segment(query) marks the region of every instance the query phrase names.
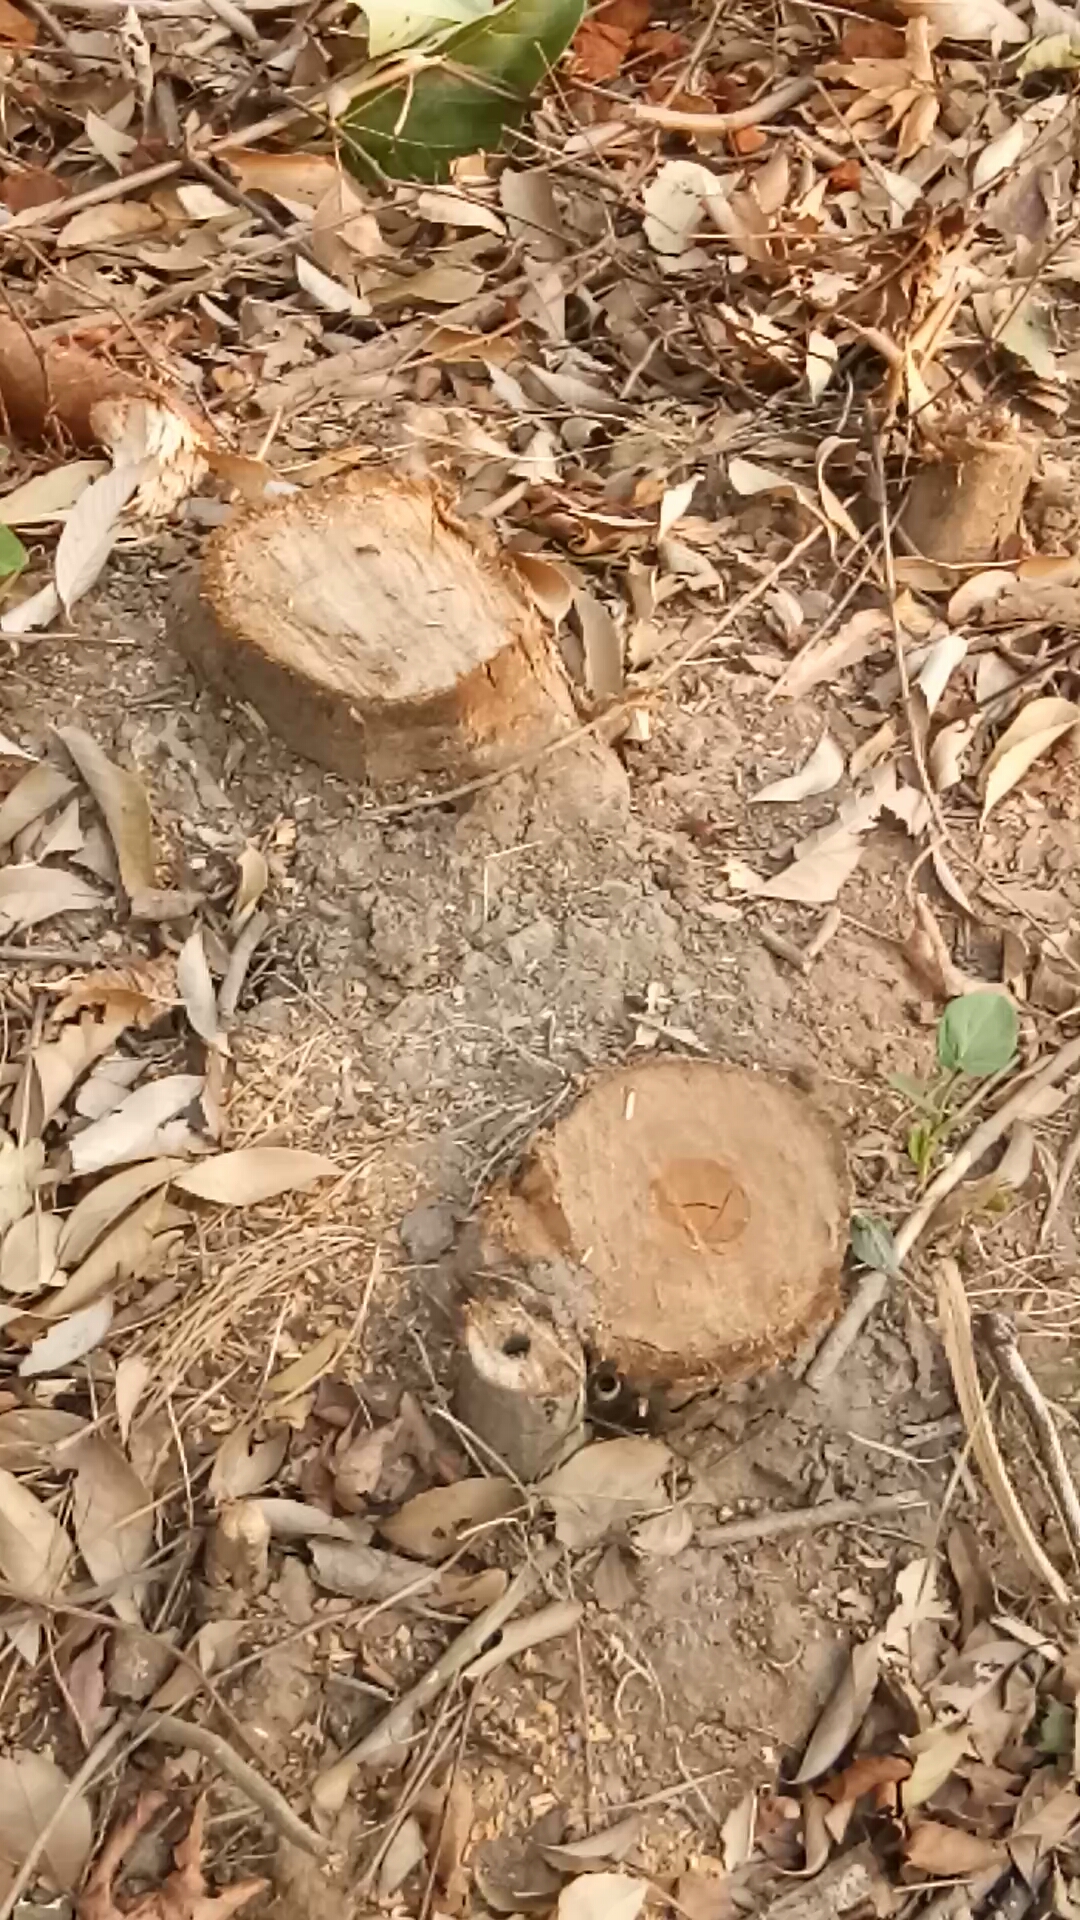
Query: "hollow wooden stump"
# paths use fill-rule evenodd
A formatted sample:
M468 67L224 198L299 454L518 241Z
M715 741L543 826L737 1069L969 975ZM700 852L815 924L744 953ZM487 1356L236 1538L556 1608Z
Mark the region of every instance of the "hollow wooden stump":
M842 1149L832 1127L805 1096L783 1081L719 1063L668 1059L623 1069L596 1082L567 1115L535 1142L513 1187L491 1196L484 1224L486 1242L526 1268L543 1264L573 1276L569 1289L591 1359L646 1387L739 1379L788 1357L836 1313L848 1224L848 1189Z
M555 1464L581 1426L584 1406L585 1368L581 1348L524 1308L518 1299L485 1292L466 1304L462 1319L454 1403L457 1414L523 1482L530 1483Z
M210 538L198 587L189 586L177 610L174 638L205 677L255 705L272 729L297 751L346 777L391 782L437 773L461 780L508 765L570 730L577 720L570 688L556 649L493 539L474 536L453 521L434 486L371 472L355 473L240 513Z

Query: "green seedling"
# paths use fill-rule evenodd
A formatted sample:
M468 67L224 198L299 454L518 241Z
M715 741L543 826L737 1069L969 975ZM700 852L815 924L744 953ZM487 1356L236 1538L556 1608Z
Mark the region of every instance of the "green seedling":
M891 1075L889 1084L907 1099L914 1110L907 1137L907 1151L921 1182L925 1181L966 1097L970 1082L1005 1071L1015 1057L1018 1035L1016 1010L1006 995L990 990L977 990L950 1001L938 1024L936 1045L938 1070L927 1082L904 1074Z

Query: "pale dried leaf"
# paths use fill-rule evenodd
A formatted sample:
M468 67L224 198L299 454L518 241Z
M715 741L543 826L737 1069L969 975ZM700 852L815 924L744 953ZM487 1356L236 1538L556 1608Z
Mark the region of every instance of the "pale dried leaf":
M1054 696L1033 699L1020 712L997 742L982 769L983 805L982 818L984 822L993 807L1015 787L1036 760L1080 721L1080 707L1075 702Z
M723 178L698 162L686 159L665 161L643 191L642 199L645 208L644 231L649 245L661 255L676 256L686 252L694 235L702 224L709 198L725 198Z
M1018 119L987 144L976 160L972 176L973 191L980 191L1012 169L1024 151L1026 135L1023 121Z
M218 1015L216 994L205 951L201 927L196 927L185 942L177 959L176 982L190 1023L195 1032L208 1046L222 1048L223 1040Z
M338 1173L339 1168L325 1156L305 1150L270 1146L253 1146L207 1157L196 1166L177 1176L173 1183L178 1190L195 1197L223 1205L247 1206L275 1197L285 1192L306 1188L318 1180Z
M696 473L674 487L666 488L660 502L657 537L658 541L665 539L677 523L689 509L700 478Z
M967 655L968 641L959 633L947 633L931 646L919 670L916 683L924 698L928 715L933 715L938 705L953 672Z
M49 581L36 592L6 609L0 617L0 632L12 635L20 635L47 627L60 610L60 597L53 582Z
M418 1819L410 1814L399 1824L381 1861L376 1886L379 1902L388 1902L409 1875L425 1858L426 1851L422 1832Z
M163 224L163 217L146 202L121 200L83 209L72 217L57 235L57 246L65 251L109 245L158 230Z
M0 872L0 929L7 930L29 927L65 913L91 911L102 904L102 895L78 876L61 869L45 868L30 863L6 866Z
M573 1551L594 1544L610 1531L625 1531L632 1520L668 1507L665 1479L674 1458L664 1443L646 1436L633 1436L587 1445L540 1484L544 1500L554 1510L556 1536Z
M1021 44L1029 38L1029 29L1002 0L901 0L901 10L906 16L924 18L943 35L961 40L988 41L1000 44Z
M940 1789L951 1776L968 1749L971 1736L967 1726L956 1728L940 1729L929 1736L923 1736L924 1742L917 1753L912 1771L901 1787L902 1803L906 1812L910 1812L922 1805Z
M27 1056L23 1075L13 1099L13 1120L23 1129L39 1133L56 1114L73 1088L97 1059L109 1052L130 1022L125 1007L115 1010L105 1010L98 1020L87 1010L78 1020L66 1023L55 1040L38 1044Z
M64 1586L73 1550L67 1535L44 1504L6 1469L0 1469L0 1576L19 1595L45 1600L53 1598Z
M256 846L247 845L238 859L239 877L236 894L231 913L230 925L233 935L239 933L248 922L269 882L269 866L265 856Z
M550 175L542 168L520 170L510 167L502 170L499 177L500 200L507 217L511 239L525 239L531 254L538 258L553 261L562 258L567 249L566 233L553 190Z
M643 1823L641 1813L631 1813L613 1826L589 1835L577 1842L559 1845L540 1844L538 1850L549 1865L564 1873L578 1873L594 1870L604 1864L622 1861L641 1836Z
M335 1330L330 1330L294 1361L276 1373L268 1383L267 1392L282 1401L305 1391L319 1380L333 1366L343 1350L346 1336Z
M145 790L138 777L112 762L88 733L76 726L57 728L57 735L72 758L104 818L115 849L122 883L129 896L153 887L155 866L150 810Z
M52 1759L40 1751L18 1749L0 1759L0 1881L11 1881L37 1840L48 1827L50 1834L38 1859L35 1877L56 1894L75 1894L93 1850L94 1832L91 1808L85 1794L78 1792L69 1799L70 1779ZM55 1819L66 1800L62 1817Z
M154 1524L153 1501L124 1454L109 1442L96 1435L77 1444L73 1454L78 1464L73 1497L73 1524L79 1551L95 1583L109 1587L108 1601L119 1618L136 1624L141 1616L137 1585L128 1577L141 1571L153 1547Z
M638 1524L633 1532L633 1544L640 1553L653 1557L675 1557L689 1545L694 1533L693 1515L688 1506L677 1506L667 1512L654 1515Z
M770 878L764 880L740 862L737 879L729 867L729 877L734 887L755 897L776 899L805 904L820 904L834 901L845 883L857 867L864 851L864 841L860 834L851 832L841 827L830 833L826 842L794 860L789 866Z
M42 831L42 837L37 848L37 857L39 864L59 854L77 853L83 848L84 838L79 819L79 801L76 796L67 805L52 825Z
M40 819L74 792L74 784L62 771L46 761L41 761L29 769L19 780L0 805L0 848L6 847L33 822Z
M911 1834L905 1846L904 1856L907 1864L923 1873L957 1879L983 1873L988 1868L1005 1863L1006 1856L1000 1844L976 1834L932 1820L920 1822Z
M574 592L574 605L580 622L585 658L585 680L588 691L597 699L617 697L624 685L622 641L614 619L604 604L588 591L579 589Z
M0 1289L10 1293L31 1295L42 1291L54 1282L57 1269L57 1247L61 1225L59 1217L51 1213L29 1211L9 1228L0 1247Z
M530 597L541 612L557 628L566 616L574 602L574 587L566 571L555 562L534 553L514 552L512 556L515 566L521 575Z
M142 1279L155 1264L155 1235L164 1215L166 1191L160 1183L146 1200L106 1233L48 1304L49 1318L81 1308L114 1283Z
M81 1175L125 1162L155 1156L159 1129L193 1104L202 1093L205 1083L201 1075L173 1074L135 1089L116 1110L75 1136L71 1144L72 1171Z
M776 692L792 699L798 698L820 683L833 680L839 673L881 650L891 636L891 625L888 614L876 609L862 609L850 617L832 637L815 645L794 661L777 682Z
M721 1829L721 1849L725 1868L730 1873L747 1864L753 1853L757 1814L757 1792L751 1788L727 1814Z
M44 1165L45 1152L41 1140L33 1140L20 1147L8 1136L0 1131L0 1235L24 1216L31 1205L35 1188L36 1178Z
M275 1478L288 1450L289 1434L287 1427L281 1427L266 1439L252 1446L253 1424L246 1421L233 1430L221 1444L215 1457L208 1488L216 1501L244 1499L257 1492Z
M108 470L105 462L92 460L78 460L57 467L26 482L0 499L0 523L17 529L41 524L55 519L72 507L91 482Z
M818 401L826 390L834 372L838 354L836 343L826 335L813 328L808 337L805 361L805 372L808 386L812 400Z
M521 1495L510 1480L496 1476L488 1478L471 1478L415 1495L395 1514L380 1522L379 1533L397 1549L418 1559L438 1562L448 1557L471 1532L520 1509Z
M114 1386L115 1400L114 1408L122 1446L126 1447L133 1418L146 1387L152 1376L152 1369L149 1362L140 1355L128 1354L118 1362Z
M630 1875L611 1872L583 1874L569 1883L560 1893L556 1909L556 1920L636 1920L644 1904L647 1891L647 1882Z
M0 1466L14 1473L38 1470L45 1464L54 1447L81 1431L87 1423L81 1416L51 1407L29 1407L15 1409L0 1415Z
M73 1103L75 1112L85 1120L95 1120L103 1118L118 1107L146 1068L147 1062L143 1059L112 1054L102 1061L89 1075L77 1092Z
M61 1319L33 1344L19 1366L19 1374L24 1378L65 1371L96 1348L107 1333L112 1321L114 1305L111 1295L105 1295L89 1305L80 1308Z
M796 773L771 783L751 798L753 802L790 803L831 791L843 776L845 762L842 750L829 734L825 732L801 769Z
M332 314L346 314L356 317L364 317L371 312L371 303L298 252L293 260L298 284L323 310Z
M62 605L69 616L74 605L98 579L115 544L120 514L146 476L149 463L140 462L112 469L96 480L82 493L68 516L58 542L55 559L55 585Z

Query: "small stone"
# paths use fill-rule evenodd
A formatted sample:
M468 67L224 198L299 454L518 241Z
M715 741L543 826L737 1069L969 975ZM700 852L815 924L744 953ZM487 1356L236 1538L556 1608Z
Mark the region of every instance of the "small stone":
M427 1264L436 1260L448 1251L453 1244L456 1232L456 1222L453 1210L447 1202L421 1204L410 1210L403 1218L399 1227L399 1236L409 1258L417 1264Z

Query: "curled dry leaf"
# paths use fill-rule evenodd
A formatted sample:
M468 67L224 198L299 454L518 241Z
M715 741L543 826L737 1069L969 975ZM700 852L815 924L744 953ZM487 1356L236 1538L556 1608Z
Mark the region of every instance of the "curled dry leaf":
M538 554L514 551L512 555L515 566L521 575L530 597L538 608L557 629L574 603L574 588L565 570L555 562Z
M800 770L796 773L771 783L752 797L754 802L791 803L827 792L836 786L843 775L845 762L842 750L829 734L825 732Z
M816 644L794 661L777 682L776 693L792 699L799 698L816 685L833 680L839 673L881 650L891 636L891 626L888 614L876 609L862 609L850 617L831 638Z
M972 175L972 186L975 192L981 191L1012 169L1024 151L1026 132L1023 120L1017 120L987 144L976 160Z
M1047 751L1080 721L1080 707L1075 702L1052 696L1034 699L1022 710L997 742L982 769L983 805L982 818L984 822L994 806L1013 789L1036 760Z
M121 1359L117 1367L114 1387L115 1399L115 1412L122 1446L126 1448L133 1419L143 1394L150 1380L152 1372L149 1362L139 1355L129 1354Z
M802 1785L816 1781L833 1766L856 1735L868 1710L877 1686L880 1662L880 1640L874 1638L854 1648L838 1684L820 1716L793 1784Z
M402 1552L422 1560L439 1561L448 1557L472 1532L521 1509L521 1495L510 1480L495 1476L488 1478L470 1478L445 1487L434 1488L407 1501L398 1513L379 1523L380 1534Z
M630 1436L586 1446L540 1484L544 1500L554 1510L556 1538L573 1551L595 1544L610 1531L625 1532L630 1522L670 1505L665 1483L674 1458L663 1442L646 1436Z
M645 188L642 197L645 209L644 228L646 239L655 252L665 256L677 256L685 253L703 222L710 198L725 198L722 177L698 162L686 159L666 161Z
M69 514L58 542L55 561L56 590L67 614L97 580L116 541L119 517L145 476L144 463L114 467L96 480L82 493ZM119 212L119 208L88 209L90 216Z
M230 925L233 935L238 934L248 922L269 882L269 867L265 855L257 847L250 845L245 847L239 858L239 878L231 915Z
M925 702L927 714L933 716L953 672L966 656L968 643L959 633L947 633L931 646L921 666L916 682Z
M252 1447L253 1427L251 1423L242 1423L229 1434L218 1449L210 1475L209 1490L216 1501L245 1499L273 1480L281 1466L288 1448L289 1433L285 1426Z
M60 1409L45 1407L15 1408L0 1416L0 1466L12 1473L37 1470L45 1463L53 1448L60 1442L69 1439L87 1424L81 1416Z
M268 1383L267 1391L281 1403L306 1391L328 1372L341 1356L347 1337L336 1330L330 1330L290 1364L277 1372Z
M575 590L574 605L580 622L584 651L586 688L595 699L615 698L622 691L624 680L622 640L614 619L604 604L587 590Z
M80 1263L118 1218L146 1194L165 1185L173 1174L183 1171L186 1163L178 1158L160 1158L128 1168L93 1187L77 1204L64 1223L59 1246L60 1263L70 1269Z
M70 1780L52 1759L40 1752L18 1749L0 1759L0 1881L12 1879L46 1826L51 1831L38 1860L37 1875L55 1893L74 1893L81 1880L93 1847L93 1824L90 1806L84 1794L78 1792L69 1799ZM60 1807L67 1801L62 1816L57 1820Z
M325 1156L305 1150L266 1146L255 1146L211 1156L175 1179L177 1189L191 1196L224 1205L247 1206L275 1197L285 1192L306 1188L318 1180L339 1173L339 1168Z
M592 1834L579 1841L561 1845L540 1844L538 1850L547 1863L561 1872L577 1874L594 1871L605 1865L622 1861L636 1844L641 1834L643 1821L640 1813L632 1813L615 1825Z
M647 1518L634 1528L633 1545L640 1553L652 1557L674 1557L685 1550L693 1537L694 1525L692 1511L686 1506L679 1506Z
M196 1034L210 1047L226 1050L218 1014L216 994L206 956L201 927L196 927L181 948L176 965L176 982L190 1023Z
M103 1008L100 1018L95 1018L88 1010L78 1021L65 1024L56 1040L41 1043L31 1049L24 1062L24 1071L13 1098L12 1118L24 1134L39 1135L67 1099L72 1089L95 1062L110 1051L130 1023L125 1008Z
M174 1074L135 1089L113 1113L92 1124L72 1140L71 1151L72 1169L79 1176L127 1161L153 1156L163 1143L159 1138L159 1132L199 1098L205 1086L202 1075Z
M826 842L796 859L786 869L764 880L742 862L729 864L729 879L735 889L754 896L808 904L833 902L858 865L864 850L863 837L840 827L830 834Z
M159 1184L146 1199L101 1238L52 1299L37 1309L39 1316L54 1319L79 1311L113 1285L143 1278L153 1269L158 1248L158 1230L165 1208L165 1187Z
M92 460L76 460L34 477L0 499L0 524L18 528L38 525L54 520L72 507L91 482L108 470L104 462Z

